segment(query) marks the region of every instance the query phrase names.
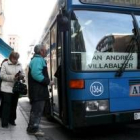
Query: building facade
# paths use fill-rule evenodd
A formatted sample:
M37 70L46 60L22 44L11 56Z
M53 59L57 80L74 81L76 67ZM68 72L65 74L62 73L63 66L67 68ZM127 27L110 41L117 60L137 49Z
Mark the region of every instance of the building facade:
M4 15L4 0L0 0L0 38L2 38L3 34L3 30L4 18L5 20Z
M11 47L14 51L18 52L19 46L19 36L17 35L8 35L8 43L10 47L11 45Z

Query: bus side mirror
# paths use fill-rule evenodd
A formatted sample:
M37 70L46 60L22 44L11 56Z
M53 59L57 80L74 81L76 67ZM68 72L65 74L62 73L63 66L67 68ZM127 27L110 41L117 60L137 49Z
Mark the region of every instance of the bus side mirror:
M67 16L60 14L57 16L57 20L58 26L59 31L63 32L64 31L68 31L69 29L69 21Z

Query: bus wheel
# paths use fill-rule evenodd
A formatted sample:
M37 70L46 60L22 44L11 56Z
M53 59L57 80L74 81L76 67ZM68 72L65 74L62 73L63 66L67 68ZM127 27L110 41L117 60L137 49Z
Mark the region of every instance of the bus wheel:
M44 109L44 115L47 119L49 121L53 121L54 120L51 114L52 114L51 106L50 99L46 101Z

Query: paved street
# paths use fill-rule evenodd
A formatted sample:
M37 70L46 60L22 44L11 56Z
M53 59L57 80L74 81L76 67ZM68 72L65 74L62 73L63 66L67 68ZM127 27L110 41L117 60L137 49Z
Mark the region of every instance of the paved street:
M40 128L45 132L45 136L42 138L38 138L38 140L139 140L140 138L140 124L123 125L117 126L107 126L95 127L89 128L80 132L76 134L73 133L62 126L59 123L55 122L48 122L45 117L42 117ZM20 109L26 120L27 122L29 117L30 106L29 101L27 97L23 98L22 97L19 101L19 105Z

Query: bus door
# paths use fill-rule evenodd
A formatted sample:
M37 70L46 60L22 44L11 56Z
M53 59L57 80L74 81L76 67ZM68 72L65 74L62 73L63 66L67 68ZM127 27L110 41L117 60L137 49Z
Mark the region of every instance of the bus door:
M64 33L63 33L58 30L57 41L57 72L56 70L55 76L57 79L57 86L58 94L59 110L59 117L62 121L65 125L66 124L68 119L67 116L68 115L67 112L67 98L65 92L66 94L65 89L65 75L64 60L63 62L64 58Z
M63 41L64 35L61 35L64 33L58 32L57 31L57 24L54 24L54 25L51 30L50 40L51 48L51 80L55 81L54 82L54 85L52 87L52 109L54 114L59 118L66 124L67 122L67 114L66 103L67 105L66 99L66 95L64 91L65 90L64 81L65 78L64 73L64 65L62 61L62 56L65 55L61 53L65 51L63 49L62 51L63 45ZM62 74L63 72L63 76Z
M62 76L62 39L63 37L59 31L58 36L57 33L57 28L56 24L55 24L51 31L51 75L53 82L54 80L54 85L52 87L53 104L53 110L56 116L57 114L57 117L62 118L62 116L65 116L64 110L62 106L65 106L64 99L65 101L65 97L62 94L62 87L64 80L63 82L64 78Z
M64 78L62 78L62 64L61 66L62 60L62 37L60 32L58 36L57 33L57 26L55 23L51 31L51 77L54 82L54 85L52 87L53 105L53 113L56 113L54 114L58 116L56 117L62 118L62 109L63 111L62 106L64 105L63 101L65 100L62 94L62 85ZM63 114L65 114L64 112Z
M51 43L50 47L51 45L51 53L50 51L51 55L51 80L55 81L54 82L54 85L52 87L52 100L53 100L52 104L52 108L53 112L55 115L59 115L59 108L58 93L58 88L57 77L56 79L55 75L57 68L57 26L55 23L51 30L50 45Z
M57 85L58 95L59 109L59 116L61 119L62 113L62 97L63 99L62 94L62 80L63 82L62 77L62 73L61 75L62 71L62 63L61 65L62 61L62 48L61 41L61 37L59 34L57 37L57 43L58 41L57 46L57 69L55 73L55 77L57 81Z

